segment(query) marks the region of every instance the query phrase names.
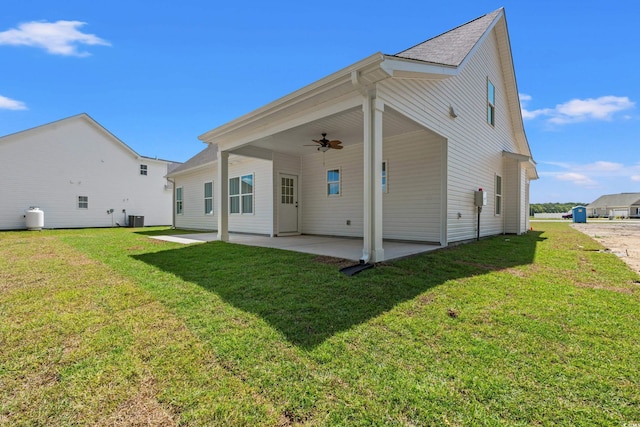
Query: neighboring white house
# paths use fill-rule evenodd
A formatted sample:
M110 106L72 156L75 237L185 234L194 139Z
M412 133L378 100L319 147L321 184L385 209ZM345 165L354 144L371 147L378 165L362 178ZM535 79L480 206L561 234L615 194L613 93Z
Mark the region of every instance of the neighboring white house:
M219 239L228 240L228 231L258 233L273 236L304 234L363 237L363 261L384 261L384 239L429 242L444 245L476 238L478 219L475 192L482 188L486 203L480 214L480 236L526 232L529 228L529 182L538 177L524 130L504 9L500 9L394 55L375 54L250 113L200 136L210 146L169 175L176 184L176 227L217 230ZM320 140L325 132L328 140L341 140L343 149L329 148L323 152L313 140Z
M617 217L640 218L640 193L622 193L618 194L603 195L587 206L587 215L594 217Z
M0 210L0 229L26 229L25 211L31 207L39 207L44 213L44 228L69 228L125 226L129 215L144 216L144 225L168 225L172 223L172 188L165 177L175 163L141 156L90 117L84 113L0 138L0 180L2 184Z

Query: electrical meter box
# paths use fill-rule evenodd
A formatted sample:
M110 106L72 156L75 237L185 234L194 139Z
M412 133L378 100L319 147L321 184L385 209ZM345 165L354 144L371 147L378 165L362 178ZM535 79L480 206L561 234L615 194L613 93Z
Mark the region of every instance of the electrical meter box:
M474 205L479 207L487 205L487 193L483 191L481 189L477 191L474 191Z

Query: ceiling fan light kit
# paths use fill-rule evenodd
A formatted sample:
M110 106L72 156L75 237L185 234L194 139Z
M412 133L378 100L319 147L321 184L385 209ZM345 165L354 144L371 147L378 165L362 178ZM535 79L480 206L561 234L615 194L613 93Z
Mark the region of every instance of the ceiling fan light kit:
M343 149L342 142L338 140L328 140L326 137L327 133L322 133L322 139L318 140L311 140L320 146L316 146L318 151L325 152L331 149Z

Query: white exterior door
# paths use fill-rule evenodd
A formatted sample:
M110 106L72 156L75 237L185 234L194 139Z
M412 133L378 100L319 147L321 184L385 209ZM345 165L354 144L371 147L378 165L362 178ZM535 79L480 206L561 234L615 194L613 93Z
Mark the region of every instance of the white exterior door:
M278 213L279 221L278 234L295 233L299 233L298 226L298 178L296 175L280 174L279 187L279 208Z

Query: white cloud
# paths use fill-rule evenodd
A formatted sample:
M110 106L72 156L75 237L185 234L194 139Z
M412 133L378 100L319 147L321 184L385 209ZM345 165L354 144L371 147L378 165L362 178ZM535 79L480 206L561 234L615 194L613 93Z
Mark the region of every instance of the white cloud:
M42 48L51 54L67 56L78 56L82 57L91 55L87 52L83 52L78 50L79 45L100 45L109 46L110 43L92 34L83 33L77 29L87 24L79 21L65 21L61 20L53 23L34 21L20 24L17 28L8 30L0 33L0 45L28 46Z
M635 107L635 102L631 101L628 97L604 96L598 98L576 99L557 105L553 108L548 108L532 110L525 109L527 103L532 100L532 96L525 94L520 94L520 99L522 106L521 110L523 119L528 120L534 119L541 116L547 117L547 121L552 124L561 125L592 120L600 120L608 121L612 120L615 113L631 109ZM628 114L623 118L628 119Z
M596 184L596 181L583 174L574 172L569 172L565 173L561 173L556 175L556 179L564 181L569 181L577 185L590 187Z
M0 109L17 110L26 110L27 108L25 103L20 101L14 100L0 95Z
M598 161L590 164L586 164L582 166L583 169L592 173L605 173L622 171L624 169L624 165L619 163L603 161Z
M575 164L563 162L539 162L542 164L553 166L560 169L559 171L541 171L540 176L546 176L561 181L569 182L581 187L594 189L600 187L603 181L611 179L628 179L632 181L640 182L640 165L636 165L628 166L620 163L605 161L596 161L596 162L584 164Z

